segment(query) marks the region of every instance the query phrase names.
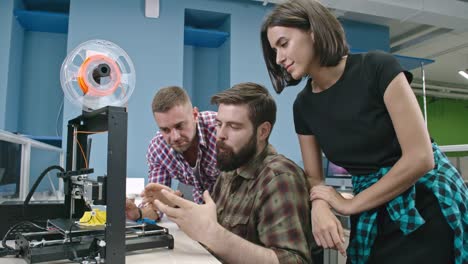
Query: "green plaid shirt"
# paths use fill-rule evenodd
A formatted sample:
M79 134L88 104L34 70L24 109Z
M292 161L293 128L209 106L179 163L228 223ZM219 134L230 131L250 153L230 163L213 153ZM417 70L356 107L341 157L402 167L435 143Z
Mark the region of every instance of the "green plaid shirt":
M423 184L434 193L439 202L442 212L451 228L454 230L454 255L456 264L464 264L468 263L468 211L467 207L468 195L468 189L459 173L451 164L447 157L443 154L435 143L432 143L435 162L435 168L419 179L417 184ZM366 263L371 253L371 249L377 235L377 228L376 223L377 213L376 209L361 213L357 221L356 232L353 240L351 240L347 251L351 263L355 264ZM386 208L392 220L399 223L401 231L406 235L416 230L426 222L419 213L415 205L415 187L413 186L410 191L402 194L387 203ZM378 172L364 176L352 176L354 192L359 193L376 182L392 168L381 168Z
M253 243L273 250L276 254L280 263L311 263L310 249L313 244L316 248L312 235L310 220L310 208L307 183L302 169L293 162L281 155L277 154L273 147L269 145L239 173L233 171L221 174L214 187L212 198L216 201L218 220L221 225L231 232Z

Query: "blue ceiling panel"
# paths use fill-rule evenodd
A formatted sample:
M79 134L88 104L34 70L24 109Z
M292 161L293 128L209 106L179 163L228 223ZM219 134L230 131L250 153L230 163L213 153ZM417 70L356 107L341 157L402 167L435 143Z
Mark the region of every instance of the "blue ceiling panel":
M422 58L405 56L396 54L391 54L396 57L400 64L405 70L410 71L417 68L421 66L421 64L424 66L435 62L435 60ZM350 53L362 53L367 52L367 51L356 49L350 49Z
M394 54L394 55L399 61L403 68L409 71L415 69L422 66L420 65L422 64L424 66L435 62L435 60L428 59L422 58L412 57Z

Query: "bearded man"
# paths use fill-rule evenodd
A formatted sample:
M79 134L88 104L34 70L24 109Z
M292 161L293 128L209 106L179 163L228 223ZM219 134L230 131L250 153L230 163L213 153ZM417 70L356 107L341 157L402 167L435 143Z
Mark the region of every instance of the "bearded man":
M182 198L171 192L163 190L162 194L174 207L157 199L154 204L173 221L191 238L203 244L224 263L311 263L311 250L315 249L316 245L312 237L307 183L302 169L290 160L277 153L268 142L276 117L276 104L266 88L255 83L241 83L213 96L211 102L219 106L216 121L216 142L217 166L222 171L215 184L211 194L207 191L203 192L204 204L197 204Z

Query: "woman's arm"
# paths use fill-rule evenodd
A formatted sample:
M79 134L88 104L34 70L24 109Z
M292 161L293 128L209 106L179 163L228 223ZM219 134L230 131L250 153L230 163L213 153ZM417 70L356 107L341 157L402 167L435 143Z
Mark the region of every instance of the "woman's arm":
M389 201L402 193L415 183L418 179L434 168L434 164L433 153L429 135L419 105L415 96L403 73L399 73L392 81L387 88L384 94L384 101L391 118L402 152L402 156L389 172L376 183L356 196L353 200L354 213L358 213L364 211L377 207Z
M399 73L391 82L384 93L384 102L392 120L393 125L402 151L402 155L398 161L390 170L390 171L374 184L354 197L353 199L349 200L344 199L332 189L320 186L311 190L311 199L325 199L336 210L341 213L346 215L355 214L375 208L391 200L405 191L410 187L421 177L434 168L434 162L432 149L429 135L426 127L418 104L416 98L403 73Z
M298 137L301 150L302 160L303 160L305 173L310 187L317 185L321 185L325 184L323 173L322 160L322 156L320 147L317 141L314 136L310 135L302 135L298 134Z
M312 202L311 219L312 227L314 238L317 244L325 248L336 248L343 255L345 255L344 240L344 232L341 224L337 218L330 209L328 202L318 199ZM310 187L312 187L325 184L322 165L322 156L320 147L314 136L308 135L298 135L305 172Z

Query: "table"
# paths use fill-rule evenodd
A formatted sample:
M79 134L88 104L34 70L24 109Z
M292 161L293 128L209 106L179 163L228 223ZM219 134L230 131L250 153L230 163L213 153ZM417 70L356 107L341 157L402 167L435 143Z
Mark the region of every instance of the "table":
M127 253L126 259L126 263L150 264L158 263L173 264L195 264L199 263L216 264L221 263L202 246L197 242L188 237L185 233L180 230L175 223L163 218L159 225L163 226L169 229L169 233L174 236L174 249L170 250L166 248L162 248L150 249L132 252ZM21 258L16 258L12 256L7 256L9 257L0 258L0 263L5 264L26 264L27 262ZM60 261L48 262L51 264L74 263L67 260L62 260Z

